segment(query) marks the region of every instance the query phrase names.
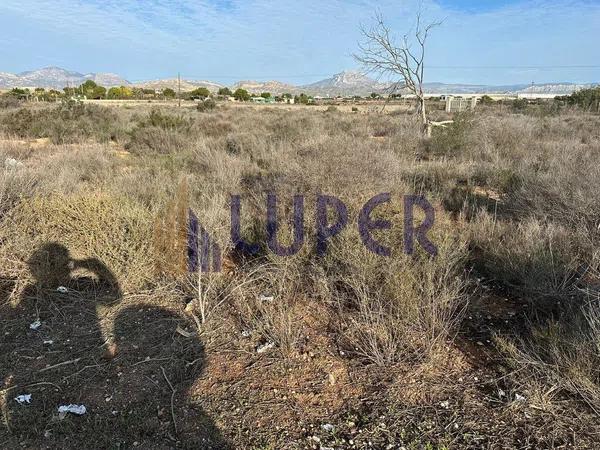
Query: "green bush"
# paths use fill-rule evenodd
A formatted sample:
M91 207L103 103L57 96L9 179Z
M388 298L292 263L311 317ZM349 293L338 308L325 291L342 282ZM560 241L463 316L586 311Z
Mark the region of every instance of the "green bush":
M455 155L463 150L467 145L471 130L473 126L473 112L464 112L456 115L454 119L453 123L449 124L444 127L434 127L432 137L427 144L426 149L429 153L440 155Z

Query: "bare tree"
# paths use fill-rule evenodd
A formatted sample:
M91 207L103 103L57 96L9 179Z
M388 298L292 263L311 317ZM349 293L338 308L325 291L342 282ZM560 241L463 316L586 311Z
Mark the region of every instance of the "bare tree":
M354 55L355 59L369 71L401 77L394 85L394 90L405 87L416 97L417 105L417 111L420 116L423 133L429 137L431 133L431 125L427 118L424 91L424 67L426 44L431 29L441 24L441 22L433 22L426 25L421 24L421 11L418 11L415 29L409 33L404 35L400 44L396 43L380 12L375 15L376 24L370 28L361 28L364 40L359 46L360 52Z

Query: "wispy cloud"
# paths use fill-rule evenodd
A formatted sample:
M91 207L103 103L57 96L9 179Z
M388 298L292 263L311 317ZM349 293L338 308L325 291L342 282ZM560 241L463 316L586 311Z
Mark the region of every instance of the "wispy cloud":
M312 81L320 77L355 65L351 55L359 38L359 23L369 23L374 10L380 9L395 30L406 30L413 22L415 2L391 0L303 0L156 0L141 2L130 0L3 0L0 6L0 40L11 43L0 48L1 71L17 71L34 68L43 61L63 65L66 60L70 69L84 71L113 71L133 79L173 76L178 70L188 77L210 78L227 82L235 78L282 78L299 83ZM428 16L446 19L432 37L429 58L431 79L442 81L483 82L528 82L525 77L535 77L534 82L567 79L579 81L600 79L600 69L555 68L522 73L518 70L494 68L488 66L558 66L594 64L600 55L596 42L600 40L600 5L595 2L564 0L510 2L495 0L495 8L465 7L465 1L442 0L442 3L431 0L424 2ZM479 69L459 69L454 66L484 66Z

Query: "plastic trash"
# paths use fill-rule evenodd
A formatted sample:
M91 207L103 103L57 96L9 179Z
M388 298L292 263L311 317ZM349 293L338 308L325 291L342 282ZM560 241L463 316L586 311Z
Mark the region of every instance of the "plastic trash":
M5 159L5 168L8 169L13 169L24 166L22 162L10 157Z
M259 298L260 301L263 302L270 302L274 301L274 296L271 295L261 294Z
M333 432L334 430L334 426L332 424L328 423L327 424L323 424L321 427L324 431L329 432Z
M259 346L256 351L258 352L256 353L262 353L266 352L271 349L275 347L275 344L272 342L268 342L264 344Z
M70 404L68 405L63 405L59 406L58 410L60 419L64 419L65 416L69 413L76 415L82 415L86 414L87 411L85 406L83 405Z
M58 292L64 294L68 293L68 288L64 286L60 286L55 290Z
M39 318L30 324L29 328L33 330L37 330L41 326L41 322Z
M24 403L29 404L31 401L31 394L21 394L23 395L18 395L15 399L16 402L21 405L26 404Z

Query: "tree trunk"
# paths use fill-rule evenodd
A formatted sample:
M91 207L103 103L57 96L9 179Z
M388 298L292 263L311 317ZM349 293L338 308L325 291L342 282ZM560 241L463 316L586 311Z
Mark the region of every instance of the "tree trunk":
M431 126L427 119L425 102L425 98L423 97L418 98L419 104L419 108L421 117L422 129L423 134L428 138L431 137Z

